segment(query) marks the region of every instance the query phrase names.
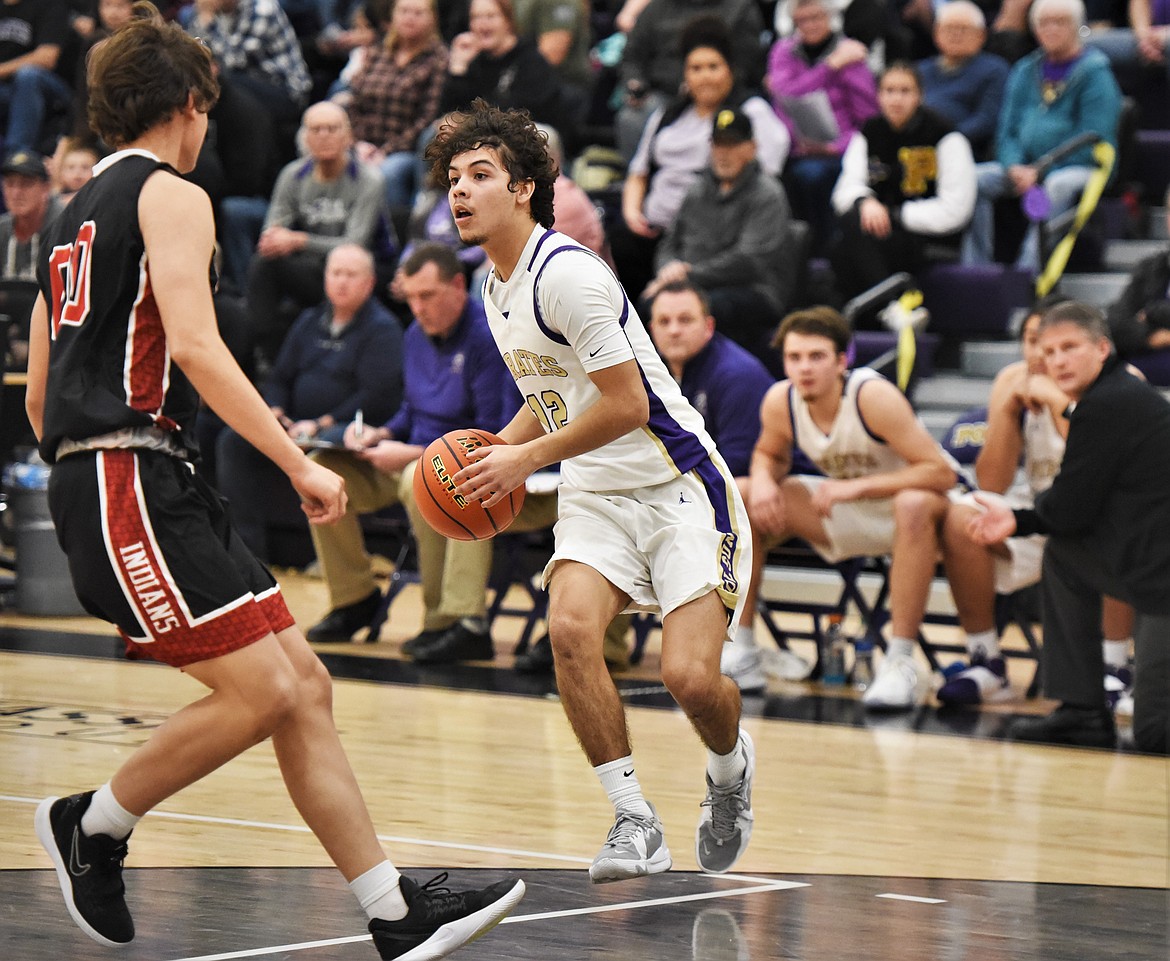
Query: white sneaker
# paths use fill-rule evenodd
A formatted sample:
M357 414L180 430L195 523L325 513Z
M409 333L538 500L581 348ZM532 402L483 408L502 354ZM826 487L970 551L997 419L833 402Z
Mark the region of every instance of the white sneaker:
M761 650L761 666L767 676L778 680L795 681L801 681L806 680L811 672L812 666L807 660L786 648L766 647Z
M758 646L745 644L725 643L722 650L720 669L722 673L735 681L741 692L748 693L762 693L766 688L767 679L763 669L761 652Z
M714 785L708 773L706 777L707 794L701 805L702 811L696 831L696 859L701 870L708 873L723 873L731 869L745 850L751 837L754 819L751 807L751 797L755 768L755 755L753 742L748 734L740 730L739 740L745 759L745 770L740 782L724 787Z
M925 695L926 680L913 658L905 655L888 655L879 662L873 682L866 690L862 698L863 705L869 710L908 710L917 706Z
M644 817L625 811L618 814L605 843L588 870L592 883L605 883L665 872L672 866L672 860L664 839L663 826L651 804L651 816Z

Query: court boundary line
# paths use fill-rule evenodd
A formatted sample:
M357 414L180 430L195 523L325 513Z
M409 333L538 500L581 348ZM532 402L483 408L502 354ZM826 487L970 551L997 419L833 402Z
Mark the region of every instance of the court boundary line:
M558 861L571 864L590 865L592 858L557 853L529 851L523 849L478 845L469 843L422 839L378 833L377 838L383 842L517 857ZM164 811L155 809L147 813L146 818L160 818L177 821L216 824L233 827L255 828L312 835L311 829L306 824L289 824ZM765 885L780 883L768 878L748 874L726 873L717 876L725 879ZM36 805L44 798L0 794L0 801Z
M521 923L663 906L809 887L811 883L775 880L749 887L718 891L698 892L686 895L577 908L505 917L499 924ZM234 961L238 959L257 957L284 952L290 952L369 941L372 937L368 934L273 946L207 955L191 956L175 959L173 961Z

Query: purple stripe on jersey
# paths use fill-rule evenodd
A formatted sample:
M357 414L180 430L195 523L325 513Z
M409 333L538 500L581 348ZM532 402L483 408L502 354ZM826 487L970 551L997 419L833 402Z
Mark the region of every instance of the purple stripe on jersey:
M860 395L862 388L863 390L867 382L860 385L855 395L855 404L859 421L868 436L876 443L887 446L887 441L874 433L869 427L862 412L860 402ZM849 374L852 376L853 372Z
M600 260L595 253L581 246L568 244L559 247L550 252L534 277L532 289L533 293L533 312L538 327L549 339L566 346L570 346L568 340L561 334L552 330L545 322L538 300L538 286L541 275L553 257L562 252L571 251L577 251L588 254ZM618 320L623 328L629 312L629 304L623 293L623 311ZM538 244L538 250L541 243L555 231L549 230Z
M669 412L661 398L655 394L646 376L645 372L639 363L639 372L648 397L650 413L647 428L664 446L668 456L681 475L695 469L704 461L709 461L708 452L695 434L682 427Z
M720 563L723 581L722 588L731 594L738 594L740 586L735 567L735 559L738 548L739 535L733 528L731 513L728 506L729 500L729 493L725 477L712 460L708 457L693 470L703 484L714 512L715 528L724 535L723 548L720 555Z
M555 229L548 228L538 241L526 270L530 271L538 256L542 247L551 235L555 233Z

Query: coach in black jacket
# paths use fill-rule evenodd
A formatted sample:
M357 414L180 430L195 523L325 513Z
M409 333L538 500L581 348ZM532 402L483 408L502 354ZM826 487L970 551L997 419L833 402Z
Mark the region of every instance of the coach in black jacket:
M1130 374L1113 353L1104 316L1094 308L1070 301L1053 306L1040 323L1040 341L1049 375L1071 399L1067 445L1061 469L1049 490L1037 496L1034 509L1013 511L992 505L970 525L971 537L983 544L995 543L1010 535L1049 534L1043 565L1044 681L1046 695L1060 700L1063 705L1047 717L1016 722L1011 731L1016 739L1111 747L1116 735L1102 687L1101 596L1107 594L1131 603L1139 614L1135 637L1134 737L1140 750L1167 754L1170 695L1170 405L1154 388Z

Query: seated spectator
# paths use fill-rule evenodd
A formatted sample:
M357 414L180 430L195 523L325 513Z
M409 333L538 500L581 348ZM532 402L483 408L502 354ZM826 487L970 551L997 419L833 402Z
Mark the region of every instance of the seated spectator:
M1115 27L1092 31L1085 44L1099 50L1105 54L1119 80L1122 89L1137 96L1156 77L1164 82L1170 69L1170 5L1152 0L1128 0L1128 27Z
M278 0L196 0L193 16L186 29L208 43L219 67L220 97L208 116L215 125L214 145L227 180L225 194L241 196L267 196L275 172L294 152L289 131L307 104L312 84L297 37Z
M377 424L397 411L402 395L402 329L398 319L374 298L375 274L373 256L356 244L340 244L329 253L324 272L325 301L300 315L289 334L261 391L276 418L294 440L309 447L314 441L340 441L345 427L359 410ZM273 521L286 521L307 528L297 494L275 465L231 429L219 434L216 453L218 487L232 504L233 525L250 549L262 560L269 560L268 526Z
M553 69L560 81L571 128L580 128L586 122L594 81L594 74L590 59L592 32L589 7L578 0L518 0L515 5L517 33L533 42L540 53Z
M791 293L783 288L781 258L789 234L791 215L786 195L776 178L765 173L757 161L751 121L745 113L727 107L716 114L711 136L710 163L687 193L677 216L655 251L656 274L641 294L648 301L672 283L687 281L704 289L722 339L725 335L757 356L764 351L772 329L778 324Z
M841 223L841 239L833 258L838 289L848 300L900 271L918 273L933 263L957 260L963 231L971 219L975 196L975 168L968 140L939 115L921 105L921 85L914 67L901 61L887 68L881 76L878 94L880 113L866 122L851 140L831 199Z
M8 154L0 165L4 205L7 212L0 216L0 255L4 256L0 269L0 280L16 280L28 282L30 290L35 290L36 272L41 237L64 206L52 192L45 158L30 150L17 150ZM22 307L20 317L14 319L8 334L10 369L24 369L27 362L29 319L33 298L29 297L27 313Z
M73 93L68 83L56 72L61 52L69 33L68 11L64 0L5 0L0 5L0 110L6 123L4 147L8 151L49 149L43 144L45 119L52 110L68 110Z
M1120 356L1126 358L1153 350L1162 350L1170 347L1170 249L1144 258L1131 272L1128 285L1116 301L1108 308L1107 317L1113 341ZM1170 205L1170 190L1165 202ZM1170 211L1166 222L1170 227Z
M101 153L95 145L72 137L64 137L60 141L51 163L53 174L51 178L55 194L62 204L66 204L79 189L92 178L94 165L101 159Z
M94 136L90 130L87 114L88 92L87 71L85 67L87 55L94 45L128 22L132 17L133 0L98 0L97 14L88 30L82 33L77 58L73 98L73 136L82 140L91 140ZM78 23L75 19L75 30ZM161 8L163 4L155 4Z
M344 99L357 142L357 154L361 161L378 165L384 180L388 208L411 208L419 183L416 149L420 135L438 116L440 99L446 78L448 53L439 36L434 0L396 0L385 39L370 50L358 72L350 79L348 96Z
M271 362L292 319L282 306L287 299L294 303L293 315L320 302L324 295L322 284L325 258L331 249L347 241L372 250L379 225L389 223L384 211L384 191L379 171L358 162L352 151L352 137L346 112L336 104L322 101L306 110L302 127L308 156L288 164L281 172L263 218L263 226L253 252L248 252L249 222L254 223L263 203L247 198L225 200L222 211L226 274L233 279L239 276L243 265L248 263L246 287L250 323L258 352Z
M1048 374L1073 401L1066 410L1068 433L1060 470L1030 509L1014 509L983 498L984 511L972 521L968 531L977 544L995 545L1014 535L1047 534L1041 581L1044 644L1043 687L1045 695L1062 703L1048 716L1016 720L1009 729L1009 736L1019 740L1102 747L1115 745L1115 722L1104 697L1101 617L1103 596L1117 597L1136 609L1133 729L1137 749L1158 754L1170 753L1170 644L1170 595L1166 590L1166 572L1170 567L1170 448L1170 405L1155 388L1130 374L1113 354L1103 314L1087 305L1067 301L1045 313L1038 332ZM1140 429L1119 429L1119 425L1140 425Z
M1009 365L998 374L991 389L984 440L974 467L980 491L1003 496L1013 508L1031 508L1037 495L1050 487L1064 457L1069 422L1065 412L1071 400L1049 375L1038 341L1041 316L1058 301L1052 298L1037 305L1025 320L1021 331L1024 359ZM936 694L942 704L956 706L973 706L1005 700L1012 696L996 629L995 593L1010 594L1040 582L1045 536L1037 534L986 546L975 544L966 533L969 522L982 510L973 496L969 495L948 504L943 539L943 558L969 655L968 667L948 674L948 680ZM1107 688L1116 687L1119 696L1133 681L1128 669L1134 617L1131 607L1111 598L1104 598L1102 616ZM1025 484L1015 483L1021 460Z
M794 0L792 17L796 30L794 35L777 41L770 52L766 82L775 111L789 131L794 148L782 175L796 217L809 223L812 236L810 249L816 256L825 254L836 231L829 200L841 168L841 158L852 136L877 110L875 79L866 62L868 51L865 46L834 31L831 0ZM807 113L820 120L819 130L803 116ZM802 118L803 130L795 118Z
M1082 0L1034 0L1029 17L1041 47L1012 67L997 130L995 161L977 165L978 193L974 216L963 242L963 263L991 263L995 258L995 227L993 202L1002 197L1019 197L1041 184L1036 161L1079 134L1094 133L1116 148L1121 95L1106 58L1099 51L1083 47L1079 33L1085 22ZM1048 208L1041 220L1048 221L1075 206L1093 170L1090 145L1056 161L1041 182ZM1038 272L1042 265L1038 223L1032 223L1015 262L1018 267Z
M759 83L763 70L763 50L760 44L764 24L758 5L750 0L651 0L638 13L630 12L636 20L629 30L619 69L623 100L615 119L615 139L618 150L628 162L644 137L647 119L676 99L685 86L684 63L690 48L682 41L687 25L697 17L722 22L729 39L724 44L723 58L739 70L738 80L748 89L754 89Z
M918 70L922 80L923 104L945 118L970 142L972 151L977 159L988 159L992 150L998 117L1009 67L1001 57L982 50L987 36L985 17L979 7L970 0L950 0L939 9L935 22L934 35L939 54L918 64Z
M847 370L846 351L852 334L846 321L834 309L819 307L787 315L773 342L781 354L787 379L770 388L761 406L761 432L751 459L749 513L767 548L796 536L802 539L829 563L860 556L891 555L890 638L874 679L862 698L870 710L906 710L915 707L926 693L927 677L915 660L917 640L936 563L938 530L903 522L908 508L923 499L944 505L957 480L953 462L916 417L907 397L875 371L864 369ZM736 679L760 671L760 649L738 637L724 649L723 672ZM790 474L796 450L802 451L824 476Z
M326 27L316 36L315 46L325 61L342 61L328 88L328 98L347 105L350 81L379 50L389 27L392 3L388 0L369 0L354 6L351 12L349 25L343 28L339 24L336 30Z
M718 325L703 291L689 279L667 282L655 292L648 315L651 337L684 395L700 414L747 502L751 454L759 433L759 410L764 397L775 380L760 361L717 330ZM760 578L766 553L753 528L752 535L753 559L758 555L761 563L754 564L737 633L739 642L755 645L754 628ZM766 659L767 668L778 676L807 676L809 666L786 650ZM766 683L763 671L758 669L736 677L742 691L761 691Z
M537 124L548 140L548 149L560 172L554 184L554 207L555 217L553 228L592 250L613 266L608 243L598 209L588 195L565 171L565 154L560 136L556 129L547 125Z
M643 290L654 274L654 250L662 233L672 224L690 187L709 164L712 126L717 112L725 107L739 110L751 120L759 164L770 176L780 173L790 146L787 132L763 97L751 95L737 83L732 44L726 28L718 21L704 15L688 23L681 40L684 56L684 93L651 116L630 166L622 191L622 222L608 226L612 251L623 286L632 293Z
M369 623L382 600L364 547L358 517L396 503L406 505L417 544L425 610L422 633L409 644L412 652L444 640L444 650L461 658L491 658L492 646L483 619L486 608L485 589L491 542L449 542L430 527L413 506L413 469L425 446L449 430L472 425L496 432L504 422L502 385L510 379L490 332L482 305L469 297L461 264L449 246L423 243L401 264L404 292L414 318L403 341L404 398L396 414L384 424L370 418L360 433L353 423L345 431L346 452L319 451L313 457L345 478L349 498L346 516L329 527L313 525L311 533L331 601L331 611L306 634L313 642L343 642Z
M574 143L579 131L565 113L565 102L559 78L531 40L518 36L512 0L470 0L470 30L456 36L451 43L448 72L439 107L443 113L468 107L477 96L502 109L524 108L537 121L555 125L570 143Z

